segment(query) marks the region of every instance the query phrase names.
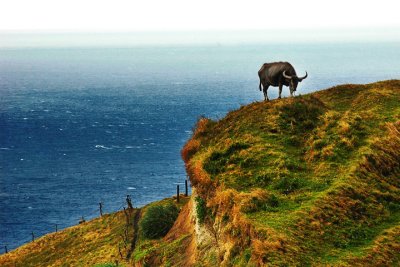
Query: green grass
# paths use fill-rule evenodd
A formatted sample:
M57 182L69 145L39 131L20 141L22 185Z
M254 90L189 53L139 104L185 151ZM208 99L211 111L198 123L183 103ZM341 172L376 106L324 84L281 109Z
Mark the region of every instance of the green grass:
M309 265L313 263L330 263L346 265L351 261L362 261L375 240L379 238L386 229L399 225L398 216L400 196L400 151L399 143L400 99L400 81L393 80L364 85L344 85L299 97L250 104L230 113L223 119L213 122L209 120L201 125L201 135L194 135L188 144L196 142L198 150L185 160L187 169L197 188L208 188L199 194L207 203L207 207L216 215L209 225L217 225L220 219L226 227L218 230L221 238L236 243L233 261L243 262L244 251L252 251L249 263L254 264L297 265ZM235 205L225 204L224 190L236 190ZM252 236L253 242L246 244L245 238L233 234L246 232ZM391 251L387 244L381 249L388 258ZM274 206L270 202L270 195L274 196ZM198 169L199 163L203 170Z

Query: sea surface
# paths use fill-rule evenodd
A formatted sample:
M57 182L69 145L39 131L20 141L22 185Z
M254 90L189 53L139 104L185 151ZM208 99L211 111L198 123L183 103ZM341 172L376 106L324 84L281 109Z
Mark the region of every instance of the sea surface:
M32 231L36 237L55 231L55 224L60 229L77 224L81 216L88 219L98 216L98 203L102 201L104 212L113 212L124 207L126 195L131 195L135 207L173 195L177 184L183 184L186 176L180 150L191 134L196 120L202 115L216 119L221 118L229 111L251 102L263 100L263 95L258 89L258 71L263 62L290 61L301 76L307 71L309 75L298 87L297 94L303 94L344 83L366 83L388 79L400 79L400 43L364 43L353 43L226 45L153 47L99 48L0 48L0 254L6 244L11 249L30 241ZM269 88L270 98L277 98L277 88ZM284 95L288 96L288 89L284 87Z

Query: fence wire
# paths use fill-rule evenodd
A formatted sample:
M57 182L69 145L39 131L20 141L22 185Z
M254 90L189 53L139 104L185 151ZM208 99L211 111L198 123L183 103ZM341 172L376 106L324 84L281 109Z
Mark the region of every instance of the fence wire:
M20 246L27 243L37 239L47 234L51 233L55 233L56 231L60 231L66 228L73 226L74 225L64 225L60 223L54 223L48 228L52 228L49 231L45 232L41 231L41 235L36 235L34 231L32 231L30 237L25 238L18 241L19 247ZM92 210L84 216L82 214L81 218L77 218L77 222L79 225L80 220L83 219L86 221L86 219L90 220L100 216L100 208L98 205L98 208ZM113 213L111 219L114 219L118 212L123 210L125 208L123 207L128 207L127 202L128 201L124 200L117 210L115 210L109 211L109 213L105 212L104 207L105 207L103 202L101 202L102 204L103 212L103 216L107 214L112 213ZM15 249L14 247L10 249L9 244L5 242L0 242L0 251L0 255L11 251ZM13 234L14 237L15 235L15 230L10 230ZM174 183L177 185L181 185L186 183ZM93 216L97 214L99 216ZM32 238L32 234L35 236ZM188 183L190 187L190 183L188 182Z

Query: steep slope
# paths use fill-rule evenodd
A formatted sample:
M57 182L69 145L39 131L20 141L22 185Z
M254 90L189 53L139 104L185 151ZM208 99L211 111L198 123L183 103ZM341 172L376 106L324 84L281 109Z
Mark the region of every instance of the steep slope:
M400 81L393 80L364 85L343 85L300 97L250 104L230 113L218 122L203 118L199 120L193 136L187 143L182 151L188 173L198 195L197 202L204 226L214 238L203 253L199 252L198 260L211 266L217 264L234 265L354 265L399 264L400 187Z

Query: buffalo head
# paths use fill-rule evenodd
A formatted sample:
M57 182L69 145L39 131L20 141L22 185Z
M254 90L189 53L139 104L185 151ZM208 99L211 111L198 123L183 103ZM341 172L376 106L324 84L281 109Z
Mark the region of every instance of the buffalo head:
M289 80L289 88L291 93L295 92L297 88L299 82L300 82L304 79L306 79L308 75L306 71L306 75L302 77L297 77L299 76L295 75L290 76L286 74L286 71L283 72L283 77Z

